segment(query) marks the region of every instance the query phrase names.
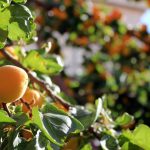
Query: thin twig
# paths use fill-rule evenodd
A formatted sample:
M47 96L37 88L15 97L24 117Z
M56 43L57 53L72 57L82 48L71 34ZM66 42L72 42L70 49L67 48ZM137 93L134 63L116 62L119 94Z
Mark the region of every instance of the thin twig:
M42 80L34 76L32 76L34 75L30 72L31 71L26 68L19 62L12 57L8 52L3 49L2 48L1 52L5 57L5 58L11 62L15 65L25 70L29 77L31 81L32 82L37 83L42 89L46 91L49 96L55 101L57 101L61 103L68 111L69 107L71 107L71 104L67 103L65 100L60 97L61 96L55 95L55 93L50 89L49 85Z
M2 103L3 108L7 113L10 118L11 115L7 106L6 103Z
M29 104L27 103L21 98L20 100L24 105L25 103L25 105L31 112L31 108Z

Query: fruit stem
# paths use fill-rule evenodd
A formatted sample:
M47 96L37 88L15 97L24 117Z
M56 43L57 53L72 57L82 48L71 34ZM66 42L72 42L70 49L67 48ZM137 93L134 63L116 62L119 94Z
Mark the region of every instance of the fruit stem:
M25 105L31 112L31 108L29 104L27 103L21 98L20 100L24 105L25 103Z
M11 115L8 108L6 103L2 103L3 108L7 113L10 118Z

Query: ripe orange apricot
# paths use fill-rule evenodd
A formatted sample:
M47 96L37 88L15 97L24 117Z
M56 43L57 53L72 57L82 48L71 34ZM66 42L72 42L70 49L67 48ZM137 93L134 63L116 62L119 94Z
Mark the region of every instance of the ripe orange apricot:
M35 106L38 106L40 108L42 105L44 101L44 99L38 91L33 89L27 88L27 89L23 97L22 98L24 102L28 104L31 108ZM24 104L23 104L22 108L23 112L28 113L26 112L30 111L28 107Z
M21 98L24 94L26 90L28 83L28 76L26 72L22 69L18 67L10 65L7 65L0 67L0 102L7 103L15 101Z
M62 20L66 20L68 17L67 13L66 12L61 10L57 8L53 8L52 11L53 15L56 17L57 17Z
M14 48L11 46L7 46L6 48L5 46L5 50L15 59L18 60L18 56L14 53ZM5 58L5 57L0 51L0 58Z

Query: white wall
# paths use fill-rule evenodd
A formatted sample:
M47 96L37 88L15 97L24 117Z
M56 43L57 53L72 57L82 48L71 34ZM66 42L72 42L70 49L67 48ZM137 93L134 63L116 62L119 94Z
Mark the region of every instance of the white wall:
M139 22L142 15L147 8L146 5L146 3L142 2L133 2L125 0L92 0L96 3L100 4L102 3L110 7L111 8L116 8L120 9L123 14L124 17L123 18L126 23L133 26L138 25Z

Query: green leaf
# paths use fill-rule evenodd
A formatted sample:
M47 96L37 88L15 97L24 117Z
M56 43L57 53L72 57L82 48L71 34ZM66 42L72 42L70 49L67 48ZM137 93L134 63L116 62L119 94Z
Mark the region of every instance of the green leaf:
M81 123L73 117L68 115L68 114L60 110L59 110L54 106L50 104L47 104L43 109L43 114L39 112L38 111L35 107L33 110L33 123L35 123L46 137L52 142L57 145L62 145L67 136L71 133L77 133L83 130L84 129Z
M53 150L50 145L49 139L48 141L44 136L43 136L39 130L38 129L37 133L32 140L28 141L25 140L19 136L19 130L16 130L10 134L9 138L8 145L7 144L8 149L13 150L44 150L42 149L47 150Z
M93 113L85 109L85 107L77 106L74 108L70 109L71 114L80 121L83 125L85 129L89 128L92 124L94 119L93 114Z
M0 110L0 123L15 123L17 122L13 119L7 116L7 113L6 115L5 111Z
M129 142L126 142L126 144L125 142L121 148L121 150L145 150L141 148L140 147Z
M43 117L42 112L41 114L38 110L38 108L33 108L32 113L33 116L32 117L33 123L37 125L38 127L47 138L48 139L52 142L56 144L57 145L61 146L61 144L56 141L49 133L45 126L43 121Z
M0 48L3 48L5 45L8 34L8 31L6 30L0 29Z
M8 26L11 15L9 10L7 7L6 9L2 10L4 11L0 10L0 48L2 48L6 45L5 44L8 34ZM4 2L3 1L1 2L0 3L0 4Z
M8 145L9 149L13 149L19 145L22 141L23 140L19 137L19 133L18 130L13 132L12 132L10 136Z
M89 143L85 145L80 149L83 150L92 150L92 147L90 143Z
M30 10L25 6L24 5L20 5L16 4L17 5L11 5L9 8L9 9L11 13L10 23L8 25L8 37L12 40L16 41L22 39L26 41L27 41L31 38L33 29L34 29L33 17Z
M144 149L144 150L148 150L150 149L150 145L147 143L150 143L150 135L149 137L150 133L150 128L147 126L143 124L139 125L138 128L137 126L133 132L129 131L131 130L124 131L122 135L127 138L128 138L131 143L136 145Z
M150 150L150 145L147 143L150 143L150 128L147 126L143 124L142 124L137 127L136 128L133 132L133 139L132 140L133 144L135 144L141 147L146 150Z
M102 148L107 150L108 149L109 150L117 150L118 148L118 143L116 139L112 136L107 134L105 134L101 139L100 143L101 143ZM106 148L107 148L107 149L106 149Z
M8 25L11 17L11 13L9 9L10 8L6 8L6 9L2 11L1 9L0 12L0 29L3 30L1 29L6 30L8 27Z
M135 118L127 113L122 114L124 115L118 117L115 121L116 125L123 126L123 125L127 125L133 122L134 119Z
M32 50L32 52L31 50L25 58L24 57L23 63L25 67L28 67L34 71L37 71L42 73L51 75L54 74L58 73L63 69L63 65L62 65L60 57L56 56L46 57L44 57L37 52L39 51Z
M13 149L19 145L22 141L22 140L19 136L19 130L17 129L15 130L14 130L9 134L9 138L7 144L7 149Z
M84 126L85 130L86 129L92 125L97 119L98 118L100 113L102 109L102 100L99 98L100 99L96 100L95 105L95 109L94 111L90 111L86 109L84 108L86 107L77 106L74 108L70 110L73 116L77 118Z
M1 49L3 47L7 38L7 37L11 40L12 40L16 41L21 39L27 41L31 38L33 33L33 29L35 28L35 25L33 21L33 17L29 9L25 6L16 4L17 5L10 5L9 7L10 2L9 0L5 1L0 1L0 8L8 6L8 7L2 10L0 9L0 45Z
M72 123L71 122L71 126L69 130L68 134L71 133L77 133L81 132L84 128L82 124L79 122L81 121L79 121L72 116L63 111L59 109L53 105L52 104L48 104L44 106L46 107L43 108L43 112L46 113L50 113L58 115L58 114L61 115L65 116L70 118Z
M45 149L48 150L53 150L50 144L50 141L46 139L46 138L42 133L40 130L38 130L36 136L35 137L36 141L35 146L36 144L36 149L39 150Z
M1 10L9 6L11 2L11 0L1 0L0 3L0 10Z
M19 126L24 125L28 120L29 122L29 117L24 113L18 113L13 116L14 121L15 119L17 123L16 125Z
M26 0L13 0L13 2L21 4L24 4L28 1Z
M102 110L102 99L98 98L95 103L96 107L95 116L93 122L95 122L98 118Z

